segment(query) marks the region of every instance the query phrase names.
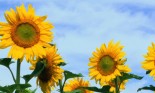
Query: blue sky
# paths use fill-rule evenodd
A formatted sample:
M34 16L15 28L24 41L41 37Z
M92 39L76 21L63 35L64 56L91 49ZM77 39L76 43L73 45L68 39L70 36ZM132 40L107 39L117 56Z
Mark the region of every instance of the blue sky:
M17 0L11 1L13 0L0 0L0 21L5 21L4 17L3 15L5 11L20 5L24 3L26 7L28 4L32 4L36 10L36 14L41 15L46 15L49 17L46 19L53 23L55 27L52 31L54 32L54 39L53 43L55 43L59 49L59 53L63 56L64 60L69 64L63 68L73 72L78 73L82 73L86 78L84 79L89 79L88 74L88 67L87 65L91 56L93 51L103 43L108 43L112 38L116 42L121 40L121 44L125 46L124 51L128 54L126 55L127 61L127 65L132 69L132 73L139 75L145 76L141 81L135 80L130 80L127 84L126 89L121 93L136 93L138 88L146 85L153 84L153 78L145 75L145 71L141 67L141 63L144 59L143 56L147 51L147 47L152 44L150 43L155 41L155 1L153 0L93 0L48 0L44 1L40 0L20 0L22 1ZM2 74L0 78L0 85L10 84L13 83L11 79L10 81L11 76L6 68L0 66L1 71ZM24 61L22 64L22 75L32 72L28 70L30 65ZM0 57L6 57L9 49L4 49L6 50L1 50ZM36 87L35 80L34 78L31 82L34 88ZM148 91L142 91L138 93L152 93L154 92ZM16 68L14 64L12 68L15 72ZM92 86L96 85L92 79ZM38 88L38 93L40 90Z

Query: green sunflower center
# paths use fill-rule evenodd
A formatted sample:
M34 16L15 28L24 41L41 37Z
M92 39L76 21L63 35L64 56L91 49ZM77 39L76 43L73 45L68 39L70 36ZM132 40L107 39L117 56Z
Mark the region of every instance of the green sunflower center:
M113 73L116 67L115 62L116 61L112 60L114 59L109 56L104 56L100 61L98 64L98 69L101 73L101 74L105 75L109 75L109 74Z
M17 29L16 33L21 40L30 42L34 40L36 36L37 32L36 34L35 28L31 25L27 23L26 23L19 25L17 28Z
M31 22L22 22L24 23L20 23L16 26L15 27L12 32L11 34L12 38L12 39L16 45L20 46L21 47L27 48L32 46L36 44L37 43L38 43L40 35L40 32L38 26L35 26L37 25Z

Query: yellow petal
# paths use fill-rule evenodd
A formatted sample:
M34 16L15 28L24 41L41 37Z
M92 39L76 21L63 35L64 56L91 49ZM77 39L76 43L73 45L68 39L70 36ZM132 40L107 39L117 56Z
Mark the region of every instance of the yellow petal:
M147 70L151 70L155 68L154 64L155 66L154 62L146 62L148 63L144 63L142 64L142 68L143 68Z
M41 35L40 38L41 41L46 42L51 42L52 41L52 37L50 36L45 35Z
M47 22L42 22L39 24L38 25L41 30L51 31L49 30L55 27L51 24L52 23Z
M10 11L6 11L5 14L5 18L6 16L7 21L10 21L8 23L12 24L16 24L17 22L17 17L15 12L11 7Z
M33 55L34 57L33 52L31 48L25 48L25 52L26 60L29 62L30 59L33 59Z
M44 30L40 32L41 35L45 35L52 36L53 35L52 32Z
M18 18L19 16L19 20L24 20L24 17L21 11L22 11L20 7L16 7L17 13Z
M23 3L20 7L21 11L19 12L21 12L23 17L25 18L23 19L27 18L27 14L26 9Z
M0 38L0 40L5 40L11 38L11 35L9 34L5 34L1 37L3 38Z
M105 80L107 81L105 82L108 82L112 79L110 75L106 76Z
M36 23L37 24L38 24L44 21L47 17L48 16L43 16L41 17L40 17L33 21Z
M114 71L115 75L120 76L122 75L120 73L117 69Z
M11 38L4 40L0 42L0 48L3 49L8 47L14 44L11 39Z
M7 10L5 14L4 13L5 18L9 24L12 24L10 25L14 24L13 20L10 18L11 17L7 15Z
M100 73L97 71L95 71L90 73L91 76L94 76Z
M32 20L33 20L35 13L35 11L31 4L29 4L28 6L28 10L27 14L28 12L27 17Z
M114 86L113 88L112 86L110 89L110 92L114 92L115 90Z
M103 85L105 84L105 79L104 75L101 79L100 84Z
M150 76L155 76L155 70L153 70L150 72Z
M118 69L122 72L126 72L127 73L131 71L129 67L124 65L117 65L117 69Z
M24 48L14 45L13 48L12 53L13 51L12 56L12 57L16 59L17 61L17 59L21 59L23 57L24 53Z

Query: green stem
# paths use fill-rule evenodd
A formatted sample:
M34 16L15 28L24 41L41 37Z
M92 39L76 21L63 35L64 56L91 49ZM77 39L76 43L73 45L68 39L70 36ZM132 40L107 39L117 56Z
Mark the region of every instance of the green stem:
M17 66L16 79L16 84L20 84L20 68L21 62L20 64L20 59L18 59L17 62ZM20 93L20 86L18 85L17 89L17 93Z
M14 81L16 84L16 81L12 71L10 68L11 67L8 67L9 71L10 71Z
M115 89L116 93L119 93L118 82L118 77L116 77L115 82Z
M63 80L59 80L60 92L61 93L63 93L62 81Z
M65 83L66 83L66 79L65 79L63 84L62 87L62 91L63 91Z

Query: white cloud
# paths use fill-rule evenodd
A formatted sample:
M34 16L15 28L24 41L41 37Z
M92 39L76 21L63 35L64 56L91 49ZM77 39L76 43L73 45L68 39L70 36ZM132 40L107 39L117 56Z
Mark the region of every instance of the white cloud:
M135 11L131 9L122 11L121 8L118 8L118 5L123 5L130 4L139 7L150 7L154 8L155 2L152 0L148 0L146 3L146 0L136 1L130 0L126 0L108 1L98 1L90 0L90 2L86 1L76 0L78 1L70 1L66 0L62 1L53 0L53 1L48 0L43 2L31 1L28 0L23 2L35 4L36 12L37 14L42 15L48 15L48 19L55 25L54 32L55 37L53 42L56 43L59 49L59 54L60 52L64 59L68 63L65 69L70 70L77 73L82 73L86 76L88 72L88 67L87 65L92 52L103 43L108 43L112 38L115 41L120 41L125 46L124 51L127 52L127 56L128 60L127 64L132 68L133 72L144 75L145 71L142 70L140 62L144 60L142 56L144 54L147 52L147 46L151 44L152 41L154 41L155 31L153 17L150 18L147 14L139 11L133 14L130 12ZM132 87L134 83L129 83L127 89L122 93L129 93L131 88L134 92L142 84L146 83L144 80L139 82L137 88ZM39 3L37 5L34 3ZM32 82L34 85L36 83ZM22 72L27 74L24 71Z

